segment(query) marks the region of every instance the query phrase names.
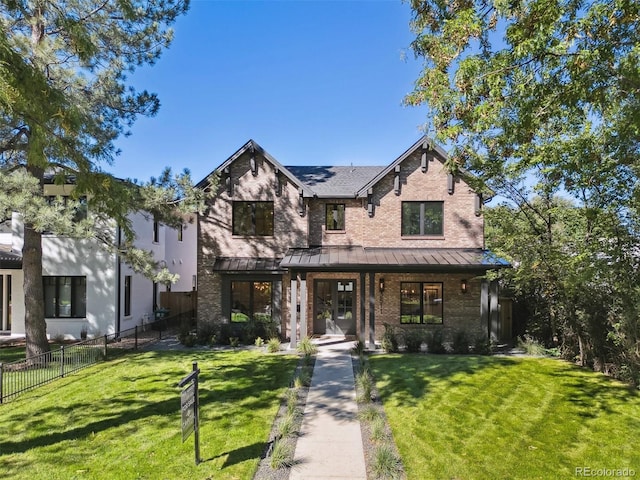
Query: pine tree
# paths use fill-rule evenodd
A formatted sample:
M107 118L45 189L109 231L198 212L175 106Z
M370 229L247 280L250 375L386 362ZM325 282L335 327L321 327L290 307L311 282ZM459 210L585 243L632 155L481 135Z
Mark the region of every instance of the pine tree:
M0 7L0 192L0 216L18 210L24 221L23 261L27 355L34 355L48 350L44 312L42 272L42 231L91 237L123 256L139 271L151 276L159 273L150 255L133 248L134 234L128 220L130 211L145 211L169 225L176 225L180 209L194 209L202 194L192 188L188 172L174 176L168 169L157 179L141 185L117 179L103 169L118 153L114 140L126 133L138 116L154 116L160 107L157 95L144 91L136 91L127 84L127 75L140 66L153 64L172 40L171 25L188 10L188 0L3 0ZM73 201L66 204L47 202L43 195L45 175L51 174L56 183L74 182ZM78 199L86 196L91 217L80 223L72 221ZM104 233L105 222L113 222L125 232L122 242Z

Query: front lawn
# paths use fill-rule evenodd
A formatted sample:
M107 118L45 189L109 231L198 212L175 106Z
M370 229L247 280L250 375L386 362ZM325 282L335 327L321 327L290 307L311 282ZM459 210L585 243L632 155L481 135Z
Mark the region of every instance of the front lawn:
M405 354L371 356L370 362L380 395L409 479L535 479L578 478L582 472L606 469L620 473L631 470L640 476L640 398L637 392L614 380L555 359Z
M270 355L254 351L198 352L191 350L132 354L87 369L20 396L15 400L0 406L0 470L2 478L21 479L175 479L182 478L251 479L260 459L283 394L292 378L298 357L293 355ZM183 444L181 437L180 391L176 384L192 370L192 361L197 361L200 369L200 451L203 463L195 467L193 435Z

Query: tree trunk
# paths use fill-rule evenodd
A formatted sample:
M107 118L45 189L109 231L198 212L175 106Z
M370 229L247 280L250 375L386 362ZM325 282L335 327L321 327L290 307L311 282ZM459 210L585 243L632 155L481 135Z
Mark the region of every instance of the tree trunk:
M42 272L42 234L34 230L31 224L24 224L23 262L25 311L26 355L28 357L51 351L47 337L44 310L44 292ZM30 167L29 171L43 183L43 169Z

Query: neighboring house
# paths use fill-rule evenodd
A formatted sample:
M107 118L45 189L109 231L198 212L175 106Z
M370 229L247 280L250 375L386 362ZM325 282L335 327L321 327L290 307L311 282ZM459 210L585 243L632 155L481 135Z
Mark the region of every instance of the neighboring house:
M483 199L461 177L448 174L444 167L447 153L424 137L387 166L375 167L349 166L283 166L251 139L215 170L219 175L218 193L199 220L198 251L198 322L226 322L272 317L280 324L282 336L295 341L307 335L354 335L371 343L381 338L385 323L410 328L421 326L440 330L450 340L454 331L464 330L470 337L497 338L499 327L497 284L485 280L486 271L507 267L508 263L484 249ZM207 188L206 179L198 187Z
M71 238L45 233L42 237L44 297L47 332L50 337L63 335L68 338L79 338L84 330L91 336L117 333L154 320L154 311L159 304L160 293L168 288L164 285L159 285L135 272L115 255L104 250L93 240ZM192 291L196 270L195 257L197 230L195 215L186 219L182 229L171 229L155 222L148 216L134 213L130 218L137 238L136 246L152 251L156 260L163 261L171 272L180 274L180 280L169 288L173 291ZM22 258L23 227L20 215L14 213L11 220L0 225L0 290L2 297L0 304L0 332L19 335L25 333ZM47 196L68 196L74 185L54 185L49 183L44 186ZM114 238L118 236L118 229L109 227L110 233Z

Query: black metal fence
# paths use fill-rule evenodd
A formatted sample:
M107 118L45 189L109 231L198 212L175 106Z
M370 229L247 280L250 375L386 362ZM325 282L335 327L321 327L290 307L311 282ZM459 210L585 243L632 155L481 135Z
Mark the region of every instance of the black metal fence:
M193 312L187 312L123 331L118 334L105 335L69 345L64 345L57 349L32 357L8 363L0 363L0 405L22 393L107 359L111 350L136 350L140 347L159 340L177 330L184 323L190 324L193 317Z

